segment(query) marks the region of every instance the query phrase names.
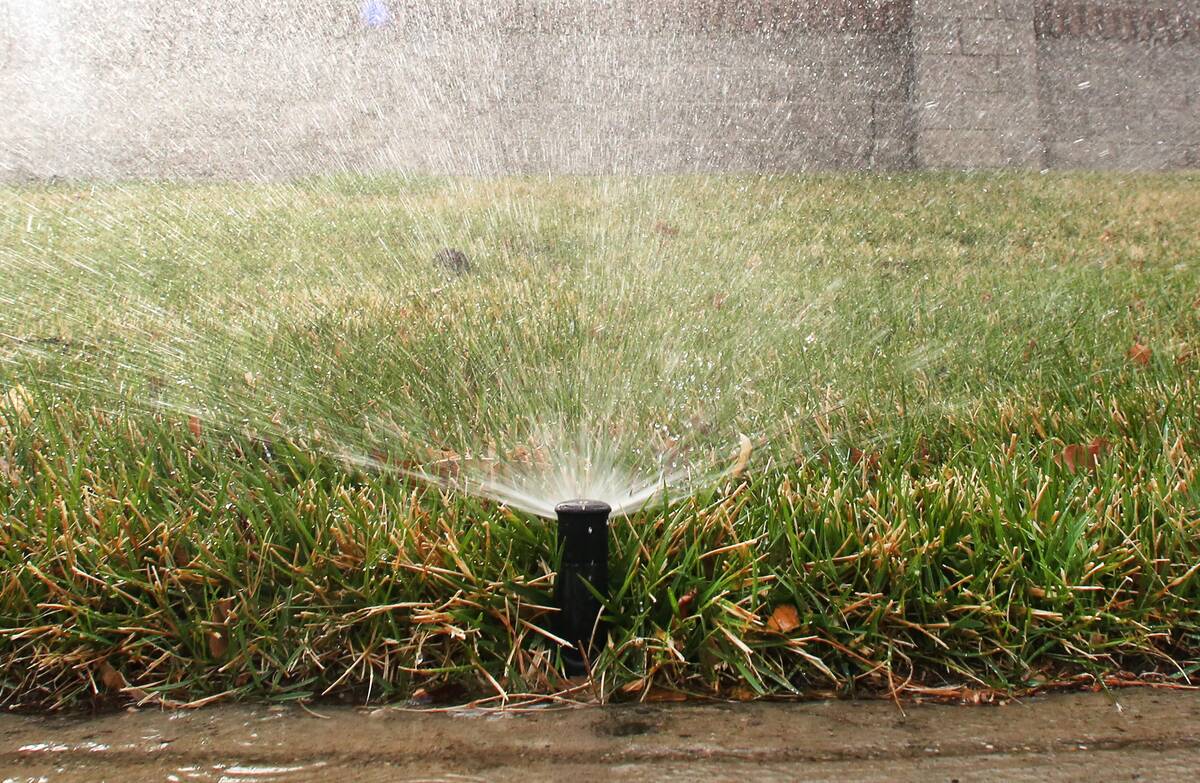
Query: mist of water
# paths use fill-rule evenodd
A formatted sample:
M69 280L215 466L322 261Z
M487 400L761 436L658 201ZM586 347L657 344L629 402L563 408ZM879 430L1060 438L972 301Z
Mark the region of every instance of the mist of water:
M762 85L782 84L817 62L797 48L796 19L771 22L743 35L712 35L674 23L650 32L639 27L637 6L615 27L547 5L344 3L230 3L210 15L182 3L140 3L119 8L66 2L8 14L9 27L30 31L9 56L24 81L7 89L46 91L26 117L30 139L56 133L66 142L49 152L8 134L5 159L30 171L63 170L83 183L8 200L4 228L20 238L0 253L9 363L47 360L59 339L81 347L81 357L53 381L68 389L265 438L287 438L371 470L395 471L550 517L557 502L580 496L608 501L619 514L687 495L747 462L795 459L848 423L879 433L891 425L855 417L853 401L890 399L902 379L926 384L928 404L952 404L952 390L931 391L956 348L952 335L913 323L898 329L894 312L939 312L958 292L921 276L890 280L873 270L846 268L789 226L795 210L846 209L833 191L826 206L773 175L809 127L854 161L876 154L848 124L842 132L825 91L829 74L813 79L812 116L796 131L795 100L734 103L719 98L746 67ZM882 38L853 30L826 43L863 68L845 86L870 97L887 85L869 59ZM892 314L883 313L871 297L890 297ZM538 34L538 56L525 47Z

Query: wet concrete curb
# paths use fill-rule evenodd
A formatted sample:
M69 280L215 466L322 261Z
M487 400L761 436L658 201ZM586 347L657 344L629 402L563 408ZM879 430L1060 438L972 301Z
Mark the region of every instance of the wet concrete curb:
M183 780L242 781L456 779L500 781L572 778L577 783L618 775L621 780L654 780L703 776L727 781L753 774L756 781L807 779L905 780L1079 780L1195 779L1200 773L1200 693L1133 689L1111 693L1056 695L995 706L970 707L924 704L851 701L789 704L729 704L639 705L504 712L320 708L315 716L299 709L258 706L215 707L185 713L143 709L96 718L0 716L0 780L98 781Z

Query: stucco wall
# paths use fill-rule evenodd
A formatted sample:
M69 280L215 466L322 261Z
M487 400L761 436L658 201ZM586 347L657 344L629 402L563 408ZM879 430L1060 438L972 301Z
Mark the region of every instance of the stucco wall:
M226 0L0 0L0 178L93 177L276 177L335 171L627 171L871 169L978 166L1159 168L1196 165L1200 96L1200 0L1172 0L1158 13L1137 15L1137 35L1100 33L1071 15L1146 3L973 0L379 0Z

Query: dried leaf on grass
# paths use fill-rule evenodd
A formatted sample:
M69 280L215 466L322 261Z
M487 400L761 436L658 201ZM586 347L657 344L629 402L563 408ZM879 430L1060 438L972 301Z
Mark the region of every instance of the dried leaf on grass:
M779 633L789 633L800 627L801 623L798 611L794 605L788 604L781 604L773 610L768 620L768 628Z
M753 450L753 445L750 439L744 434L739 434L740 441L740 445L736 455L736 461L731 471L731 477L738 478L744 474Z
M665 221L659 220L654 224L654 231L659 234L666 237L671 238L677 237L680 232L679 228Z
M652 686L644 692L641 698L642 702L680 702L685 701L689 698L685 693L658 686Z
M935 460L933 452L925 435L921 434L918 438L914 449L913 458L915 462L922 463L927 465L933 463Z
M1077 469L1077 467L1083 463L1086 457L1086 447L1080 444L1070 444L1065 446L1061 454L1061 463L1064 464L1068 471L1074 473Z
M678 600L678 616L681 618L689 616L698 593L696 589L691 589Z
M753 701L759 698L759 694L750 688L742 685L738 685L730 689L725 695L729 698L736 701Z
M220 659L224 659L228 650L228 642L224 636L223 632L214 630L208 633L208 645L210 653L214 658Z
M1127 357L1134 363L1142 367L1149 366L1152 356L1152 349L1149 347L1139 342L1135 342L1128 352Z
M232 599L227 597L220 600L213 607L212 625L218 626L208 631L206 635L210 654L215 658L224 659L227 655L229 643L229 624L231 616Z
M18 384L0 395L0 427L29 426L32 422L33 399L24 386Z
M1183 463L1186 456L1186 450L1184 438L1181 434L1168 450L1167 455L1168 460L1172 466L1177 467Z
M1060 454L1056 456L1055 461L1064 466L1069 472L1074 473L1080 468L1095 469L1104 457L1111 449L1111 445L1107 440L1098 437L1086 444L1069 444L1065 446Z
M15 487L19 486L20 480L20 473L9 461L0 456L0 479L7 480L11 485Z
M139 702L153 702L167 708L177 708L197 706L219 699L226 694L216 694L194 702L182 703L170 699L166 699L144 690L130 685L124 675L110 664L108 660L104 658L97 667L101 682L106 690L128 696Z
M639 701L652 702L675 702L687 700L688 696L682 692L653 684L653 679L658 667L652 669L647 675L631 681L620 687L619 691L624 694L631 695L638 695Z
M877 469L881 462L881 455L877 452L868 452L852 447L849 455L851 464L858 466L864 466L867 471L873 471Z
M465 697L466 691L465 687L458 683L452 682L438 683L420 687L413 692L410 698L410 703L416 705L446 704L460 701Z
M113 691L119 691L129 686L127 682L122 674L115 669L107 660L103 660L99 667L99 672L102 683L106 689Z
M648 678L644 677L630 681L619 688L620 693L629 694L638 693L647 687Z

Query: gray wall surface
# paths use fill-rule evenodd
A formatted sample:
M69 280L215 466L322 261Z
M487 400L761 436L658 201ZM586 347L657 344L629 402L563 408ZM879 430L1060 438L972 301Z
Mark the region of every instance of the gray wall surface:
M0 0L0 179L184 177L273 178L340 171L523 172L781 171L975 167L1163 169L1200 166L1200 0L1153 2L1030 0L232 0Z

